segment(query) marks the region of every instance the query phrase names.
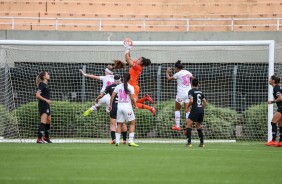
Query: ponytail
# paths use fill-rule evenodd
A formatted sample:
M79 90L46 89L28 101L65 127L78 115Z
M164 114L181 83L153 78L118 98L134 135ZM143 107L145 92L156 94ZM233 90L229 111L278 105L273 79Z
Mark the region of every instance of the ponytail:
M45 71L41 72L36 78L36 86L39 87L39 85L42 81L43 83L44 77L45 76L47 72Z
M127 95L128 94L130 93L128 89L128 82L130 79L130 74L128 73L124 73L123 77L124 85L124 89Z

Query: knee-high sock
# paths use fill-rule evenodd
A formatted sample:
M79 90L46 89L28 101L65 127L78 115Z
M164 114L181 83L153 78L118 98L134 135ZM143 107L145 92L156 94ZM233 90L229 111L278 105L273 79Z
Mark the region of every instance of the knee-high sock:
M180 127L180 111L175 111L175 122L177 127Z
M38 138L41 139L42 139L43 135L44 137L45 128L45 124L44 123L40 123L38 131Z
M271 122L272 130L272 141L276 141L277 133L277 127L276 123Z
M201 128L199 129L197 129L198 135L200 139L200 143L203 143L203 136L204 138L203 133Z

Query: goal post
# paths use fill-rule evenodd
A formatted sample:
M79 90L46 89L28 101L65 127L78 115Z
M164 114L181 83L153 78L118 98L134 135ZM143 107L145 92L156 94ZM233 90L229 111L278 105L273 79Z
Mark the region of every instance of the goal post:
M261 141L265 139L271 140L271 121L273 114L273 105L267 105L267 122L265 121L265 133L263 126L260 130L255 126L256 121L264 121L255 117L259 114L256 110L266 106L261 103L273 98L272 87L267 84L268 78L274 74L275 69L274 64L275 42L271 40L227 41L133 41L134 45L131 54L134 59L143 56L151 59L152 65L143 69L140 79L140 85L141 89L139 98L148 92L156 102L150 105L156 106L158 114L154 117L144 109L137 113L137 140L145 142L182 142L185 138L182 133L173 131L169 128L174 124L174 104L176 92L175 82L168 82L165 78L165 71L167 67L173 67L175 62L180 59L187 70L192 72L199 79L204 92L210 105L207 110L203 126L208 139L215 142L221 140L242 140ZM9 118L0 118L0 136L5 140L33 140L36 136L38 121L38 115L36 107L35 90L35 78L40 70L51 70L50 86L51 90L51 96L55 102L51 107L54 111L52 115L52 123L51 127L54 138L60 142L64 142L68 139L72 142L84 142L80 139L92 142L102 142L110 139L108 116L103 107L97 113L85 118L82 115L85 108L91 106L95 98L99 94L101 87L101 82L80 76L78 69L97 75L104 75L103 70L114 59L124 60L123 41L52 41L30 40L0 40L0 87L0 113ZM185 127L185 119L182 112L181 127ZM128 65L125 69L116 72L121 74L128 71ZM192 140L198 140L197 136L194 131ZM23 125L23 121L28 121L30 125ZM257 90L253 87L248 85L257 85ZM253 93L257 96L250 100ZM70 118L63 115L69 113ZM250 84L253 80L256 84Z

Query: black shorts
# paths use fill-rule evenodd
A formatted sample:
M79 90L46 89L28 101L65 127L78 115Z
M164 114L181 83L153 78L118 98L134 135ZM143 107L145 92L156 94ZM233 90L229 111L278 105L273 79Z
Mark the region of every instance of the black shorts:
M113 107L111 111L110 112L110 118L115 119L117 118L117 107Z
M278 112L282 115L282 109L280 108L278 108L277 111Z
M38 105L39 111L40 116L45 113L49 116L50 115L51 115L50 105L49 104L47 105L40 104Z
M204 113L190 113L188 118L194 122L197 122L202 123L204 118Z

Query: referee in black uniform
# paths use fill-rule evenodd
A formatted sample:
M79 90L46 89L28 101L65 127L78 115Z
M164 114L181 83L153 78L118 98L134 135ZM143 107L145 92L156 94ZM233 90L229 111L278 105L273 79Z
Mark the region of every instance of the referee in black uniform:
M201 124L202 124L204 117L204 109L207 103L206 99L205 99L204 95L200 89L198 89L199 82L198 81L195 77L192 81L192 88L188 93L188 94L190 101L188 107L192 106L188 119L186 122L186 128L187 144L185 144L189 147L192 147L191 140L191 135L192 125L194 121L196 123L196 127L200 141L199 147L204 147L204 144L202 128Z
M48 80L50 80L50 76L47 71L42 71L37 77L36 83L38 88L37 92L36 93L36 97L38 100L38 107L41 120L38 131L38 136L37 143L52 143L50 140L49 134L50 128L51 118L51 114L50 105L52 102L50 99L50 90L48 84Z

